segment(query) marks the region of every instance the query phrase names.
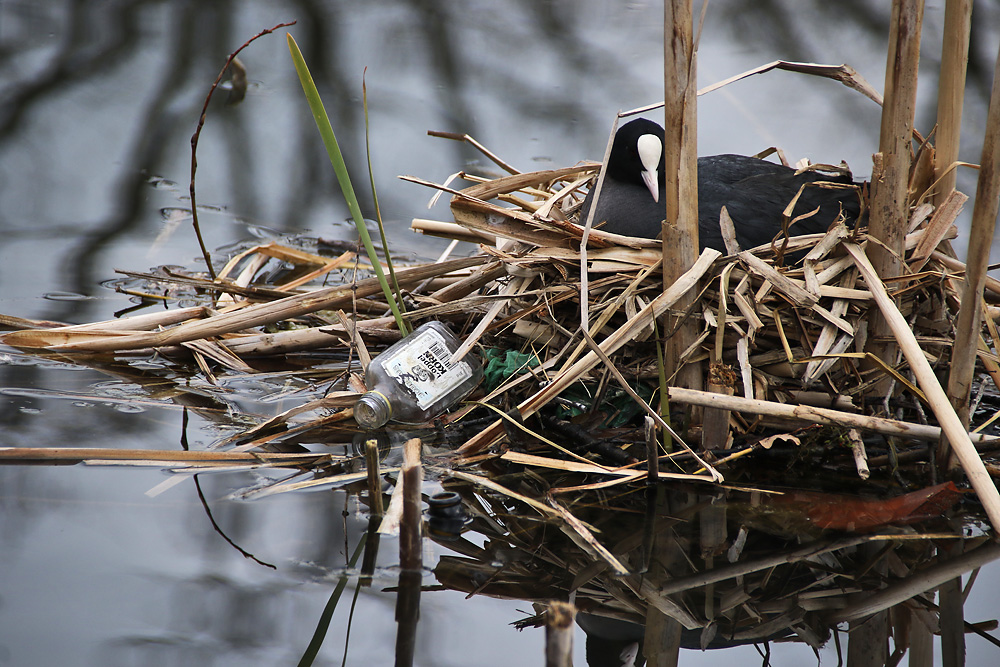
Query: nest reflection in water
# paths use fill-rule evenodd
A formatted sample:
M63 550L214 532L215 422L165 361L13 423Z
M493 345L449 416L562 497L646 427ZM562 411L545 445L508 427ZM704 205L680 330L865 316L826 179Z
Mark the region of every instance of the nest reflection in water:
M445 486L461 494L472 520L471 534L441 542L461 555L443 556L433 572L442 585L465 593L536 602L537 616L520 621L521 627L544 623L545 605L552 600L572 600L578 611L578 622L588 633L588 652L617 654L628 644L645 640L645 625L651 617L666 616L682 626L678 640L683 648L719 648L778 640L804 642L818 650L841 623L865 619L890 609L897 653L906 652L910 627L918 623L932 632L939 631L938 608L928 590L1000 555L1000 548L982 539L962 540L962 521L940 518L959 498L958 490L949 483L900 502L816 493L805 496L747 489L678 485L584 491L556 501L549 487L550 515L524 508L519 502L454 479ZM525 471L507 474L507 484L526 494L552 480ZM558 514L560 503L571 511L576 523ZM853 520L863 532L845 530ZM941 548L962 541L958 549Z

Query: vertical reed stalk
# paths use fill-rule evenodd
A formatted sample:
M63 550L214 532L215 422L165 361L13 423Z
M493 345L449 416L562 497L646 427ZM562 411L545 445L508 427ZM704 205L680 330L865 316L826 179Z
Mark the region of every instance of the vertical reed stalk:
M381 517L384 513L383 496L382 492L378 446L377 440L372 439L365 441L365 456L370 506L370 512L373 517Z
M403 511L400 526L400 575L396 609L397 629L395 663L397 667L412 665L415 653L416 631L419 614L422 568L421 532L422 528L421 509L422 504L421 493L423 474L421 463L421 439L415 438L405 442L400 478L403 488Z
M894 0L887 59L885 92L881 124L879 153L876 157L872 177L872 205L870 215L869 234L882 243L869 243L867 252L878 275L883 281L901 275L904 239L908 217L908 185L911 141L913 136L920 40L923 12L923 0ZM886 320L875 314L866 351L893 365L897 355L897 346L891 342L891 335ZM877 385L878 392L888 391L889 385L887 379Z
M948 387L948 395L964 426L968 427L971 418L969 400L981 330L981 305L998 209L1000 193L1000 51L998 54L981 157L969 242L963 293L961 297L955 341L953 347ZM958 577L940 588L942 654L944 667L963 665L965 654L962 581ZM943 437L938 454L938 464L947 469L957 465L954 453Z
M420 438L414 438L407 441L404 446L401 476L403 487L403 510L400 531L400 567L409 570L419 570L422 566L421 537L421 489L423 478L423 472L421 464L421 450L422 444Z
M549 604L546 616L546 667L572 667L572 658L574 625L576 610L572 604L560 601L553 601Z
M729 442L729 428L731 411L721 408L705 408L703 412L702 445L703 449L719 449L726 448ZM710 377L707 388L709 392L726 395L734 395L734 389L731 385L718 381L714 381L717 374L714 372L715 366L713 365L709 372Z
M968 58L971 24L972 0L946 0L946 6L938 97L935 165L934 176L938 184L933 199L935 206L940 205L955 187L957 174L952 166L958 159L959 154L961 123Z
M696 59L693 24L692 0L667 0L664 5L664 76L665 96L664 187L665 217L662 229L663 251L663 284L666 291L694 262L698 254L697 128L697 92ZM703 381L700 364L689 364L677 374L681 353L693 343L697 335L696 321L692 321L679 329L666 343L665 361L667 377L675 376L675 383L686 388L700 389ZM684 313L694 297L691 293L675 306ZM668 313L661 324L662 331L674 330L672 318Z
M965 426L969 424L969 396L981 329L981 309L989 258L1000 202L1000 114L1000 52L998 52L982 152L970 233L963 293L961 297L955 342L953 348L948 388L950 398Z

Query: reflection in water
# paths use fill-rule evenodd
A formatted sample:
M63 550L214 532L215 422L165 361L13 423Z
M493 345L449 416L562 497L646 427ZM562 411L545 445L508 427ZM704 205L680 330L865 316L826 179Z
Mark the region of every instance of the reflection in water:
M902 514L888 509L893 503L868 502L864 508L850 507L857 499L816 494L808 500L786 501L781 494L731 490L712 493L661 485L646 490L585 492L563 501L587 528L583 533L553 516L544 517L496 494L488 495L456 480L445 485L465 500L478 539L444 543L460 555L441 557L434 574L446 587L472 594L531 601L572 600L578 610L578 622L586 632L589 665L614 664L611 659L637 647L636 666L644 663L645 657L669 652L670 635L653 637L664 644L649 648L645 625L659 617L680 631L671 638L683 649L716 649L781 640L805 643L818 651L842 622L871 621L872 614L891 609L898 624L929 623L932 630L940 625L933 599L923 594L956 575L1000 557L1000 548L985 539L963 541L962 533L942 517L959 496L954 486L927 506L923 495ZM830 504L840 507L839 526L849 518L869 522L863 535L818 530L831 520ZM507 486L525 494L538 480L507 474ZM893 642L900 657L910 645L897 628ZM888 644L888 625L863 641ZM933 551L950 537L953 544L965 544L947 555ZM520 621L522 627L543 623L544 614ZM917 531L899 524L924 519ZM800 530L808 523L815 537ZM559 479L545 480L557 487Z

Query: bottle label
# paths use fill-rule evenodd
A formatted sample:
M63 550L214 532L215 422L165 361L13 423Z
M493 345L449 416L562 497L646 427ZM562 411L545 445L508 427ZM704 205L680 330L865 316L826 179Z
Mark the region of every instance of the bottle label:
M442 335L433 329L427 329L416 334L410 342L382 363L387 374L412 392L420 409L425 410L473 375L471 367L465 360L453 364L449 362L452 353Z

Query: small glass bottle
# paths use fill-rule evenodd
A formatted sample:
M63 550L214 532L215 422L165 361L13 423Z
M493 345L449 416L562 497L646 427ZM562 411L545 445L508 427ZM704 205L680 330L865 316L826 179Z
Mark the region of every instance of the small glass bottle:
M371 361L366 372L366 383L369 391L360 397L354 408L355 421L362 427L369 430L378 428L390 421L411 424L425 423L440 415L470 393L482 379L483 373L480 361L471 351L456 363L450 363L450 357L462 344L445 324L433 321L420 326L408 336L397 342Z

